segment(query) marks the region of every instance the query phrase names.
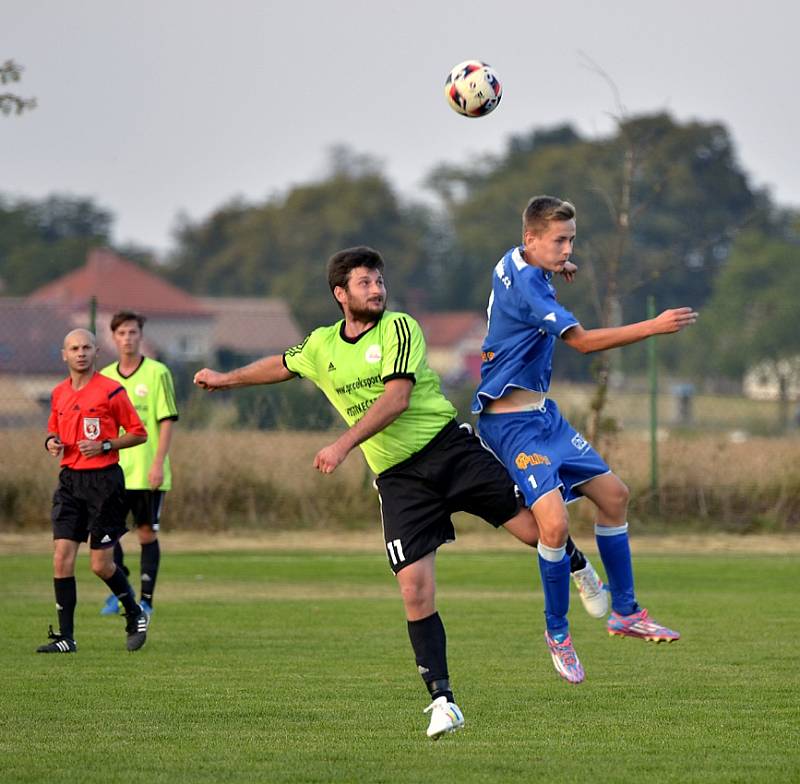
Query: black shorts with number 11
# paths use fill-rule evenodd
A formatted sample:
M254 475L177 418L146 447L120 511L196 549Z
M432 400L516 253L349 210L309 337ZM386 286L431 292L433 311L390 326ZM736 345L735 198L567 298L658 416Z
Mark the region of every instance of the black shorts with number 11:
M452 420L421 450L404 461L381 473L376 480L380 500L384 536L390 565L395 573L456 538L451 516L455 512L463 511L480 517L495 527L499 527L515 516L523 505L516 488L502 464L485 448L467 425L459 425Z

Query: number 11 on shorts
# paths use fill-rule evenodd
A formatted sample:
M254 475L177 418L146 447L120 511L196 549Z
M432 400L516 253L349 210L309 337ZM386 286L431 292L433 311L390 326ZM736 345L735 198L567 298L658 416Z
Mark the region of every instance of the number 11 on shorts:
M388 553L393 565L398 565L398 563L403 562L405 559L400 539L394 539L396 540L387 541L386 545Z

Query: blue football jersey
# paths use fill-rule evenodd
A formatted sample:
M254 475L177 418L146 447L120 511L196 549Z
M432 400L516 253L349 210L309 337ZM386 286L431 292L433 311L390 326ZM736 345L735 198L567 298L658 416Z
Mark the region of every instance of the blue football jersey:
M546 393L549 389L555 340L571 327L580 324L574 315L558 303L551 273L526 263L522 255L522 247L516 247L509 250L495 266L487 313L488 317L488 331L482 347L481 381L473 399L472 412L479 415L488 399L498 399L512 387Z

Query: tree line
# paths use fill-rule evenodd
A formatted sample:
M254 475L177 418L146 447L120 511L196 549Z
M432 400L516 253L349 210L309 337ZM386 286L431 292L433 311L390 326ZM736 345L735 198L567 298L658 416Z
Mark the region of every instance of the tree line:
M738 158L728 130L720 123L677 122L665 112L622 119L607 138L586 138L569 125L512 136L499 152L461 166L437 166L427 178L427 188L437 199L423 203L402 199L377 162L343 147L332 150L328 172L322 178L260 201L233 200L199 221L179 220L169 257L158 261L143 247L116 248L195 295L272 296L285 299L305 329L339 317L323 275L326 258L336 249L357 244L376 246L386 257L391 306L414 310L484 310L493 266L507 248L520 241L520 215L530 196L547 193L571 200L578 210L578 234L574 258L580 269L576 283L560 287L560 298L588 327L644 319L647 297L654 296L660 308L690 304L701 311L701 326L661 345L662 362L678 373L736 378L758 361L780 368L800 353L800 333L792 326L798 311L794 292L800 290L800 214L775 204L768 192L755 188ZM54 195L42 200L0 198L0 284L3 294L21 296L84 262L89 247L112 244L112 213L87 198ZM643 364L642 348L630 347L621 360L632 368ZM577 374L587 364L562 352L562 369Z

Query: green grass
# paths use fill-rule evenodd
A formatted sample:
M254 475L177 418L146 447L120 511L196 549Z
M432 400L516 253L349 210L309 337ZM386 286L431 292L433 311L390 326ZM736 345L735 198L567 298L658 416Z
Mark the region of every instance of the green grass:
M105 590L81 556L78 567L77 656L35 656L54 615L49 557L0 555L0 780L4 782L424 782L640 782L797 782L800 778L800 717L798 559L792 556L641 556L637 558L638 592L657 618L682 630L683 640L670 646L608 637L602 625L574 607L571 632L588 674L585 684L571 687L556 677L543 643L539 581L530 554L446 552L438 561L439 608L447 627L451 678L468 723L464 731L433 744L424 736L426 695L415 670L397 590L381 555L300 553L165 554L153 628L143 651L126 653L121 619L98 616Z

